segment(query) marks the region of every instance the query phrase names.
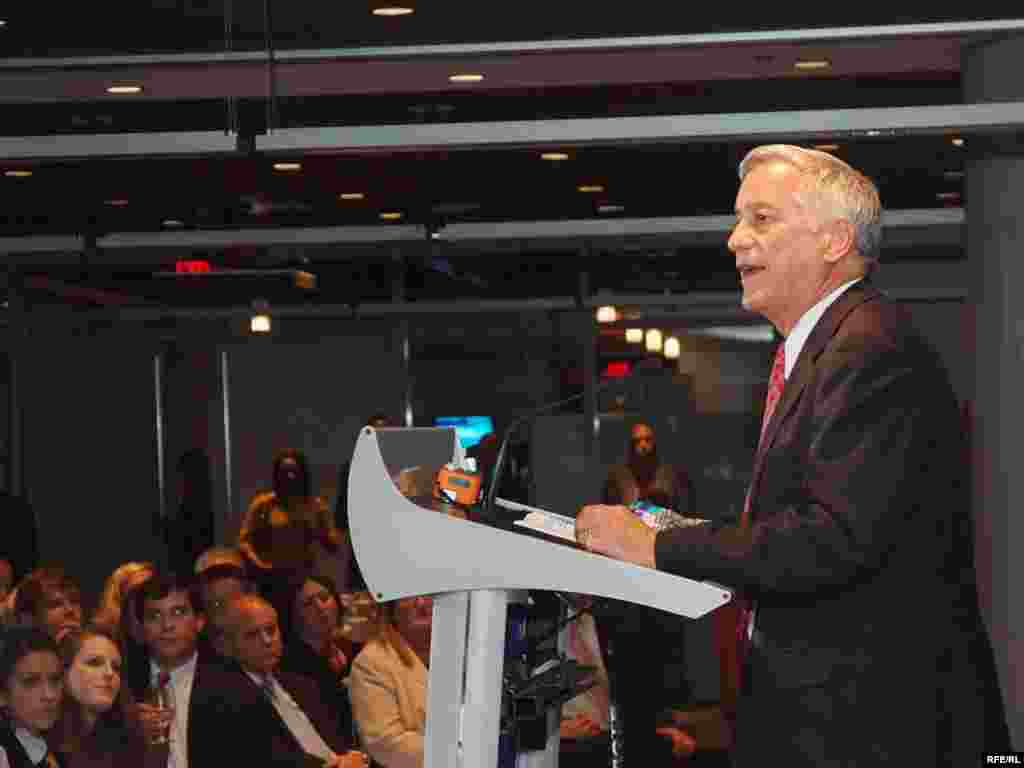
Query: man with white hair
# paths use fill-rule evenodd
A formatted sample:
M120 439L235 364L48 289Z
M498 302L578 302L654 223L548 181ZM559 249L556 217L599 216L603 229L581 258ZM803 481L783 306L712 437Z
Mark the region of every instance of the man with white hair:
M873 182L830 154L781 144L752 149L741 164L735 226L728 241L743 287L743 306L767 318L784 338L776 354L747 500L738 526L701 526L654 533L622 507L587 506L576 521L581 544L591 550L692 578L723 583L743 595L732 634L743 666L736 722L736 768L769 763L788 766L973 765L984 751L1010 750L1009 739L991 648L978 608L966 453L956 399L938 355L914 329L908 317L871 284L881 237L881 205Z
M191 721L188 746L190 766L204 766L225 763L253 768L366 768L370 762L364 752L346 751L352 736L339 729L338 717L320 697L316 684L304 676L282 672L279 667L283 651L281 633L275 609L263 598L253 593L236 596L222 611L218 618L223 624L223 644L229 658L223 663L210 666L191 693Z

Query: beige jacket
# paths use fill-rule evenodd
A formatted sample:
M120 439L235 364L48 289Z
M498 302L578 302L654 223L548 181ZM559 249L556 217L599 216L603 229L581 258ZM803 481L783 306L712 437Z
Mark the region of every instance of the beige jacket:
M362 745L374 760L386 768L421 768L423 763L428 671L418 657L406 646L413 665L406 665L395 648L388 642L376 639L368 643L354 660L350 678L350 692L353 710ZM396 631L388 635L396 642L405 643Z

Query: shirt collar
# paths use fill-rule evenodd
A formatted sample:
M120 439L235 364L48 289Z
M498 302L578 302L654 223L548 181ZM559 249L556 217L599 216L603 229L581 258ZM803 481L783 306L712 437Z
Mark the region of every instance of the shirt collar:
M21 744L24 749L30 761L34 764L39 763L49 751L46 741L41 737L22 727L15 728L15 736Z
M182 664L172 669L167 670L172 682L176 682L183 676L191 675L194 671L198 655L195 651L190 658ZM156 680L161 672L164 671L152 658L150 661L150 669L151 679Z
M788 380L801 351L814 328L827 309L851 287L864 278L857 278L838 287L804 313L794 326L785 340L785 378Z

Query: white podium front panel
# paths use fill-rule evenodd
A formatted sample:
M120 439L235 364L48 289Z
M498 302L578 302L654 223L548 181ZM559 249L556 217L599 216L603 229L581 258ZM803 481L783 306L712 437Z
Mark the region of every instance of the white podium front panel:
M418 595L470 590L511 590L534 589L565 591L625 600L697 619L732 599L730 591L716 584L696 581L623 562L580 549L438 511L404 496L397 484L414 475L418 466L428 478L435 469L452 459L456 444L451 429L376 430L367 426L360 434L352 461L349 482L349 514L354 551L370 591L379 602Z

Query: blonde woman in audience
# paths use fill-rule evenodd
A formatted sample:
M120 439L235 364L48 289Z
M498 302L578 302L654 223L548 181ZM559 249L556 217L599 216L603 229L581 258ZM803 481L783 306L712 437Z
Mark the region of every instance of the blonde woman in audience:
M122 611L128 596L132 591L150 578L154 572L154 565L150 562L139 562L132 561L123 564L114 570L106 581L96 610L91 623L105 628L115 635L120 634L122 623ZM127 626L134 639L138 640L139 629L136 622L133 623L130 610L127 617Z
M350 679L350 692L355 719L361 743L376 763L386 768L419 768L423 763L428 671L430 654L432 619L432 599L429 595L403 599L383 604L378 625L374 635L354 659Z

